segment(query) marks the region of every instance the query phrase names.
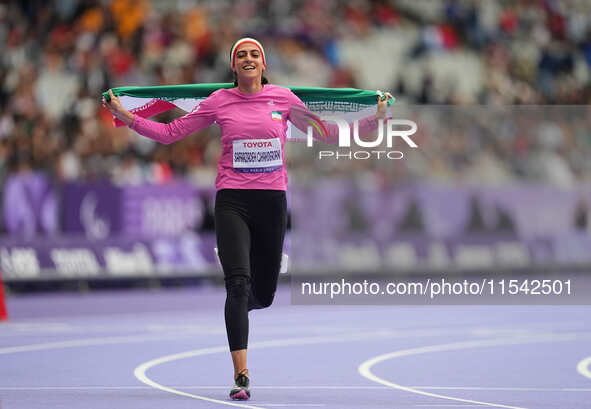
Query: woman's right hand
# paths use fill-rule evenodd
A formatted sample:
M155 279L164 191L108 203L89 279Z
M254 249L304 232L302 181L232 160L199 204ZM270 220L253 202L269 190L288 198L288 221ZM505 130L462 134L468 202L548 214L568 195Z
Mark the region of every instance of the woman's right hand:
M135 115L128 111L122 106L118 97L114 95L111 89L109 89L110 102L103 96L102 101L102 105L111 112L112 115L119 119L127 125L131 125L133 121L134 116Z

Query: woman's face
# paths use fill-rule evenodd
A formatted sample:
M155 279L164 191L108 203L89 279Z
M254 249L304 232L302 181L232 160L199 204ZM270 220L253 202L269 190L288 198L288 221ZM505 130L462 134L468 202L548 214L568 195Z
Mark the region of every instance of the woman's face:
M261 78L264 69L262 56L260 51L255 45L246 43L240 46L237 50L235 54L234 68L239 79L250 79Z

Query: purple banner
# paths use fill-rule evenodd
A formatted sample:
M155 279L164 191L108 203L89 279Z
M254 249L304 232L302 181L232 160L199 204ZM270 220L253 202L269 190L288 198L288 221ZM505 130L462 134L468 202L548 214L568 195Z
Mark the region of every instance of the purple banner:
M430 239L420 235L402 235L395 240L384 242L375 241L361 235L310 240L293 233L291 239L290 265L293 271L315 274L328 271L365 273L380 272L419 272L436 271L441 274L450 271L464 271L487 272L504 269L508 270L533 271L546 268L561 267L583 267L591 265L591 236L574 233L559 238L535 239L524 240L511 235L475 235L454 239Z
M0 264L5 280L24 280L67 278L79 278L83 279L102 278L179 275L197 275L221 272L214 254L215 239L213 235L198 235L191 232L174 238L142 239L134 239L127 237L112 238L105 240L88 240L82 237L73 236L54 240L36 240L4 239L0 241Z
M591 231L587 222L591 213L590 207L591 197L588 191L559 189L546 186L533 186L529 185L486 189L474 187L419 185L381 189L371 186L361 186L347 180L339 181L317 182L313 187L297 188L292 189L292 209L295 227L299 232L309 234L310 238L335 237L351 234L361 234L372 240L395 240L399 234L418 233L430 238L447 239L461 237L467 234L487 234L512 233L523 239L546 238L578 231Z
M383 188L347 180L326 179L317 181L311 186L291 188L290 203L295 228L314 237L334 237L353 234L361 234L378 241L395 240L399 234L422 234L430 238L447 239L475 233L484 234L512 233L523 239L551 237L577 231L590 231L591 193L589 189L567 190L544 186L529 185L491 188L433 185L412 185ZM71 234L81 234L90 239L104 239L121 235L151 237L174 236L199 229L203 222L207 206L213 207L212 189L200 190L187 183L154 186L118 187L107 182L97 183L71 183L63 186L60 204L61 232ZM31 238L37 234L54 234L58 232L56 194L43 173L14 174L6 183L4 193L4 220L8 234Z
M122 230L124 234L138 235L150 237L157 236L176 236L184 232L196 230L202 222L204 211L203 204L198 190L187 183L179 183L170 185L160 186L149 185L137 187L129 187L124 189L122 195Z
M529 271L556 266L589 266L591 262L591 236L574 233L551 239L519 239L513 235L473 235L455 239L429 239L422 235L401 235L395 240L381 242L359 235L317 240L305 240L295 232L288 237L290 244L290 272L315 274L329 271L365 273L380 272L419 272L436 271L440 273L462 270L487 272L505 269ZM92 241L79 237L60 238L55 240L0 239L0 265L5 280L29 280L63 278L78 278L83 279L150 276L222 274L214 253L215 239L214 234L202 235L188 233L179 236L148 239L118 238Z
M106 181L95 183L70 183L65 185L63 190L62 215L62 230L66 233L83 233L88 239L103 239L116 235L121 232L121 189Z
M8 233L23 237L32 237L39 233L46 234L54 234L58 231L56 195L49 178L41 172L22 172L11 175L6 181L3 188L3 202L4 224Z
M127 235L147 237L164 236L176 236L189 231L195 231L202 222L204 210L200 192L186 182L168 185L154 185L118 187L107 182L90 184L74 183L63 186L62 227L63 232L83 234L90 239L104 239L122 234Z

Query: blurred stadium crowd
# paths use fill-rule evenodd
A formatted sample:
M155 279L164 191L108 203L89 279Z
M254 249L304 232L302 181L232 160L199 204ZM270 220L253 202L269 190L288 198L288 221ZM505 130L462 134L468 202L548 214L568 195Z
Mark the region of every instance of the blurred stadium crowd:
M414 1L236 0L195 1L185 0L21 0L0 4L0 185L11 173L41 170L59 181L86 180L108 177L119 184L164 183L177 176L184 176L200 186L212 186L220 147L215 126L169 146L160 146L124 128L113 128L110 114L100 107L100 93L112 87L230 81L229 50L235 40L244 35L256 36L264 43L268 57L268 78L279 85L343 87L390 90L397 98L397 104L435 104L472 105L535 104L588 105L591 101L591 2L583 0L474 1L470 0ZM476 133L471 131L442 140L432 139L436 160L403 161L387 171L392 180L454 180L467 172L495 184L521 179L546 181L565 187L590 179L591 124L588 113L575 122L559 115L553 123L530 121L526 137L521 126L508 126L500 133L487 128L486 121L480 121ZM528 157L545 161L542 170L522 165ZM298 168L297 154L291 165ZM158 119L171 120L170 113Z

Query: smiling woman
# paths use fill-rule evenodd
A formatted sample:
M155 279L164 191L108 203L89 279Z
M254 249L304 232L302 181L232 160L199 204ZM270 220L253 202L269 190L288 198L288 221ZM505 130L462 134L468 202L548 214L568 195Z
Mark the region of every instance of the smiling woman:
M234 77L234 85L240 87L239 81L245 89L248 82L260 78L260 85L268 84L268 80L262 75L264 70L266 70L266 60L263 47L256 39L246 37L239 40L234 44L231 50L231 66ZM246 93L246 89L241 90Z
M230 55L230 64L235 76L235 88L218 88L193 108L190 113L167 124L154 122L126 110L113 92L109 91L110 101L102 101L113 115L138 133L166 144L171 143L215 123L221 128L222 155L218 165L218 175L216 179L215 225L218 253L223 270L226 289L225 318L228 341L234 367L234 386L229 394L232 399L250 399L250 394L247 355L250 310L268 308L273 303L282 260L284 240L287 222L285 147L289 122L305 133L308 125L302 118L311 118L318 122L326 132L325 139L329 141L338 139L338 125L325 123L311 112L297 95L287 88L269 84L263 76L266 66L265 52L261 44L253 38L242 38L233 45ZM386 117L386 107L393 96L376 92L377 112L359 121L359 135L366 135L378 129L378 124Z

